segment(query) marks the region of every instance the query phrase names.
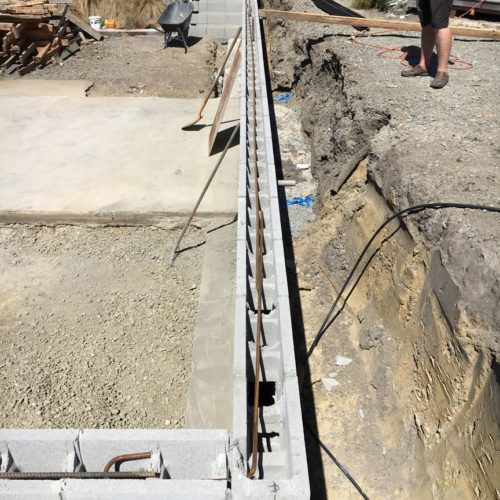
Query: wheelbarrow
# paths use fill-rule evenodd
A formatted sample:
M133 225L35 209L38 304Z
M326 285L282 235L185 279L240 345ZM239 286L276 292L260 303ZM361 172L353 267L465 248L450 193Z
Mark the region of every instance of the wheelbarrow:
M186 54L188 49L187 40L190 23L194 7L191 1L184 3L177 0L167 6L163 13L159 17L158 22L164 33L164 48L167 47L172 39L172 33L175 32L179 35L173 39L181 40L185 48Z

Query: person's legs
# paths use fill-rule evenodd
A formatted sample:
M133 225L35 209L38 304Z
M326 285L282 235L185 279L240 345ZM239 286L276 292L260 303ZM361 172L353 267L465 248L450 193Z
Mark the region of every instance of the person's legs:
M436 31L431 25L427 25L422 27L421 38L421 55L420 59L419 66L426 70L429 68L434 47L436 43ZM451 43L450 48L451 50Z
M445 28L439 29L436 30L436 43L438 59L438 63L437 72L448 72L448 64L451 51L452 41L452 36L451 31L449 27Z

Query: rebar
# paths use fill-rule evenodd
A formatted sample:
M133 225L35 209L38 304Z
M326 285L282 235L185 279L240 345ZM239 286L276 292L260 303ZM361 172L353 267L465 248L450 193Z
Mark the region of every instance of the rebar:
M255 48L254 23L252 12L249 6L247 13L247 44L250 48L251 54L252 76L252 121L253 139L252 158L254 187L256 228L255 233L256 242L255 249L255 286L257 293L257 318L255 340L255 369L254 392L252 423L252 461L251 466L247 474L247 478L254 478L257 469L258 459L258 430L260 387L261 340L262 314L263 288L263 218L260 203L259 175L258 168L257 145L257 104L255 58L254 52ZM248 42L248 31L250 31L250 45Z
M118 471L121 464L125 462L146 459L151 458L151 452L142 452L144 453L125 454L117 456L108 461L104 468L104 472L109 472L112 466L115 465L115 470Z

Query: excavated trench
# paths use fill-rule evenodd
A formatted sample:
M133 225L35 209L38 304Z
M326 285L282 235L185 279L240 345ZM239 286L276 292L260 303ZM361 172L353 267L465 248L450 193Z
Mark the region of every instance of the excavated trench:
M498 333L498 259L493 246L466 238L464 229L481 222L481 216L461 213L452 217L425 213L389 225L373 246L346 304L311 357L303 388L305 420L314 421L321 439L356 478L370 498L500 498L499 434L500 410L500 375ZM384 179L400 176L400 158L392 148L382 154L372 146L391 122L390 108L380 109L349 94L345 75L348 62L338 55L330 36L275 20L267 25L271 80L275 90L293 92L293 104L310 148L312 174L318 187L314 219L293 239L304 338L296 341L309 346L333 300L360 252L378 226L398 209L412 204L412 196L396 186L384 184ZM308 457L314 497L357 498L358 494L326 456L316 458L312 439L308 443ZM291 8L291 3L279 0L266 2L272 8ZM352 360L347 366L334 361L339 354ZM324 378L336 380L333 389L325 390Z

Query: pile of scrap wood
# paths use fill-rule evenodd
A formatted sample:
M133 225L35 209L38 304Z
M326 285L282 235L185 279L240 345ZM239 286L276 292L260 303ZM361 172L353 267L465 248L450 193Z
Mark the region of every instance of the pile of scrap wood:
M12 72L16 71L22 76L38 68L42 68L57 57L62 61L79 50L80 44L102 39L102 35L94 30L79 18L68 11L68 0L38 0L0 0L0 66L2 70Z

